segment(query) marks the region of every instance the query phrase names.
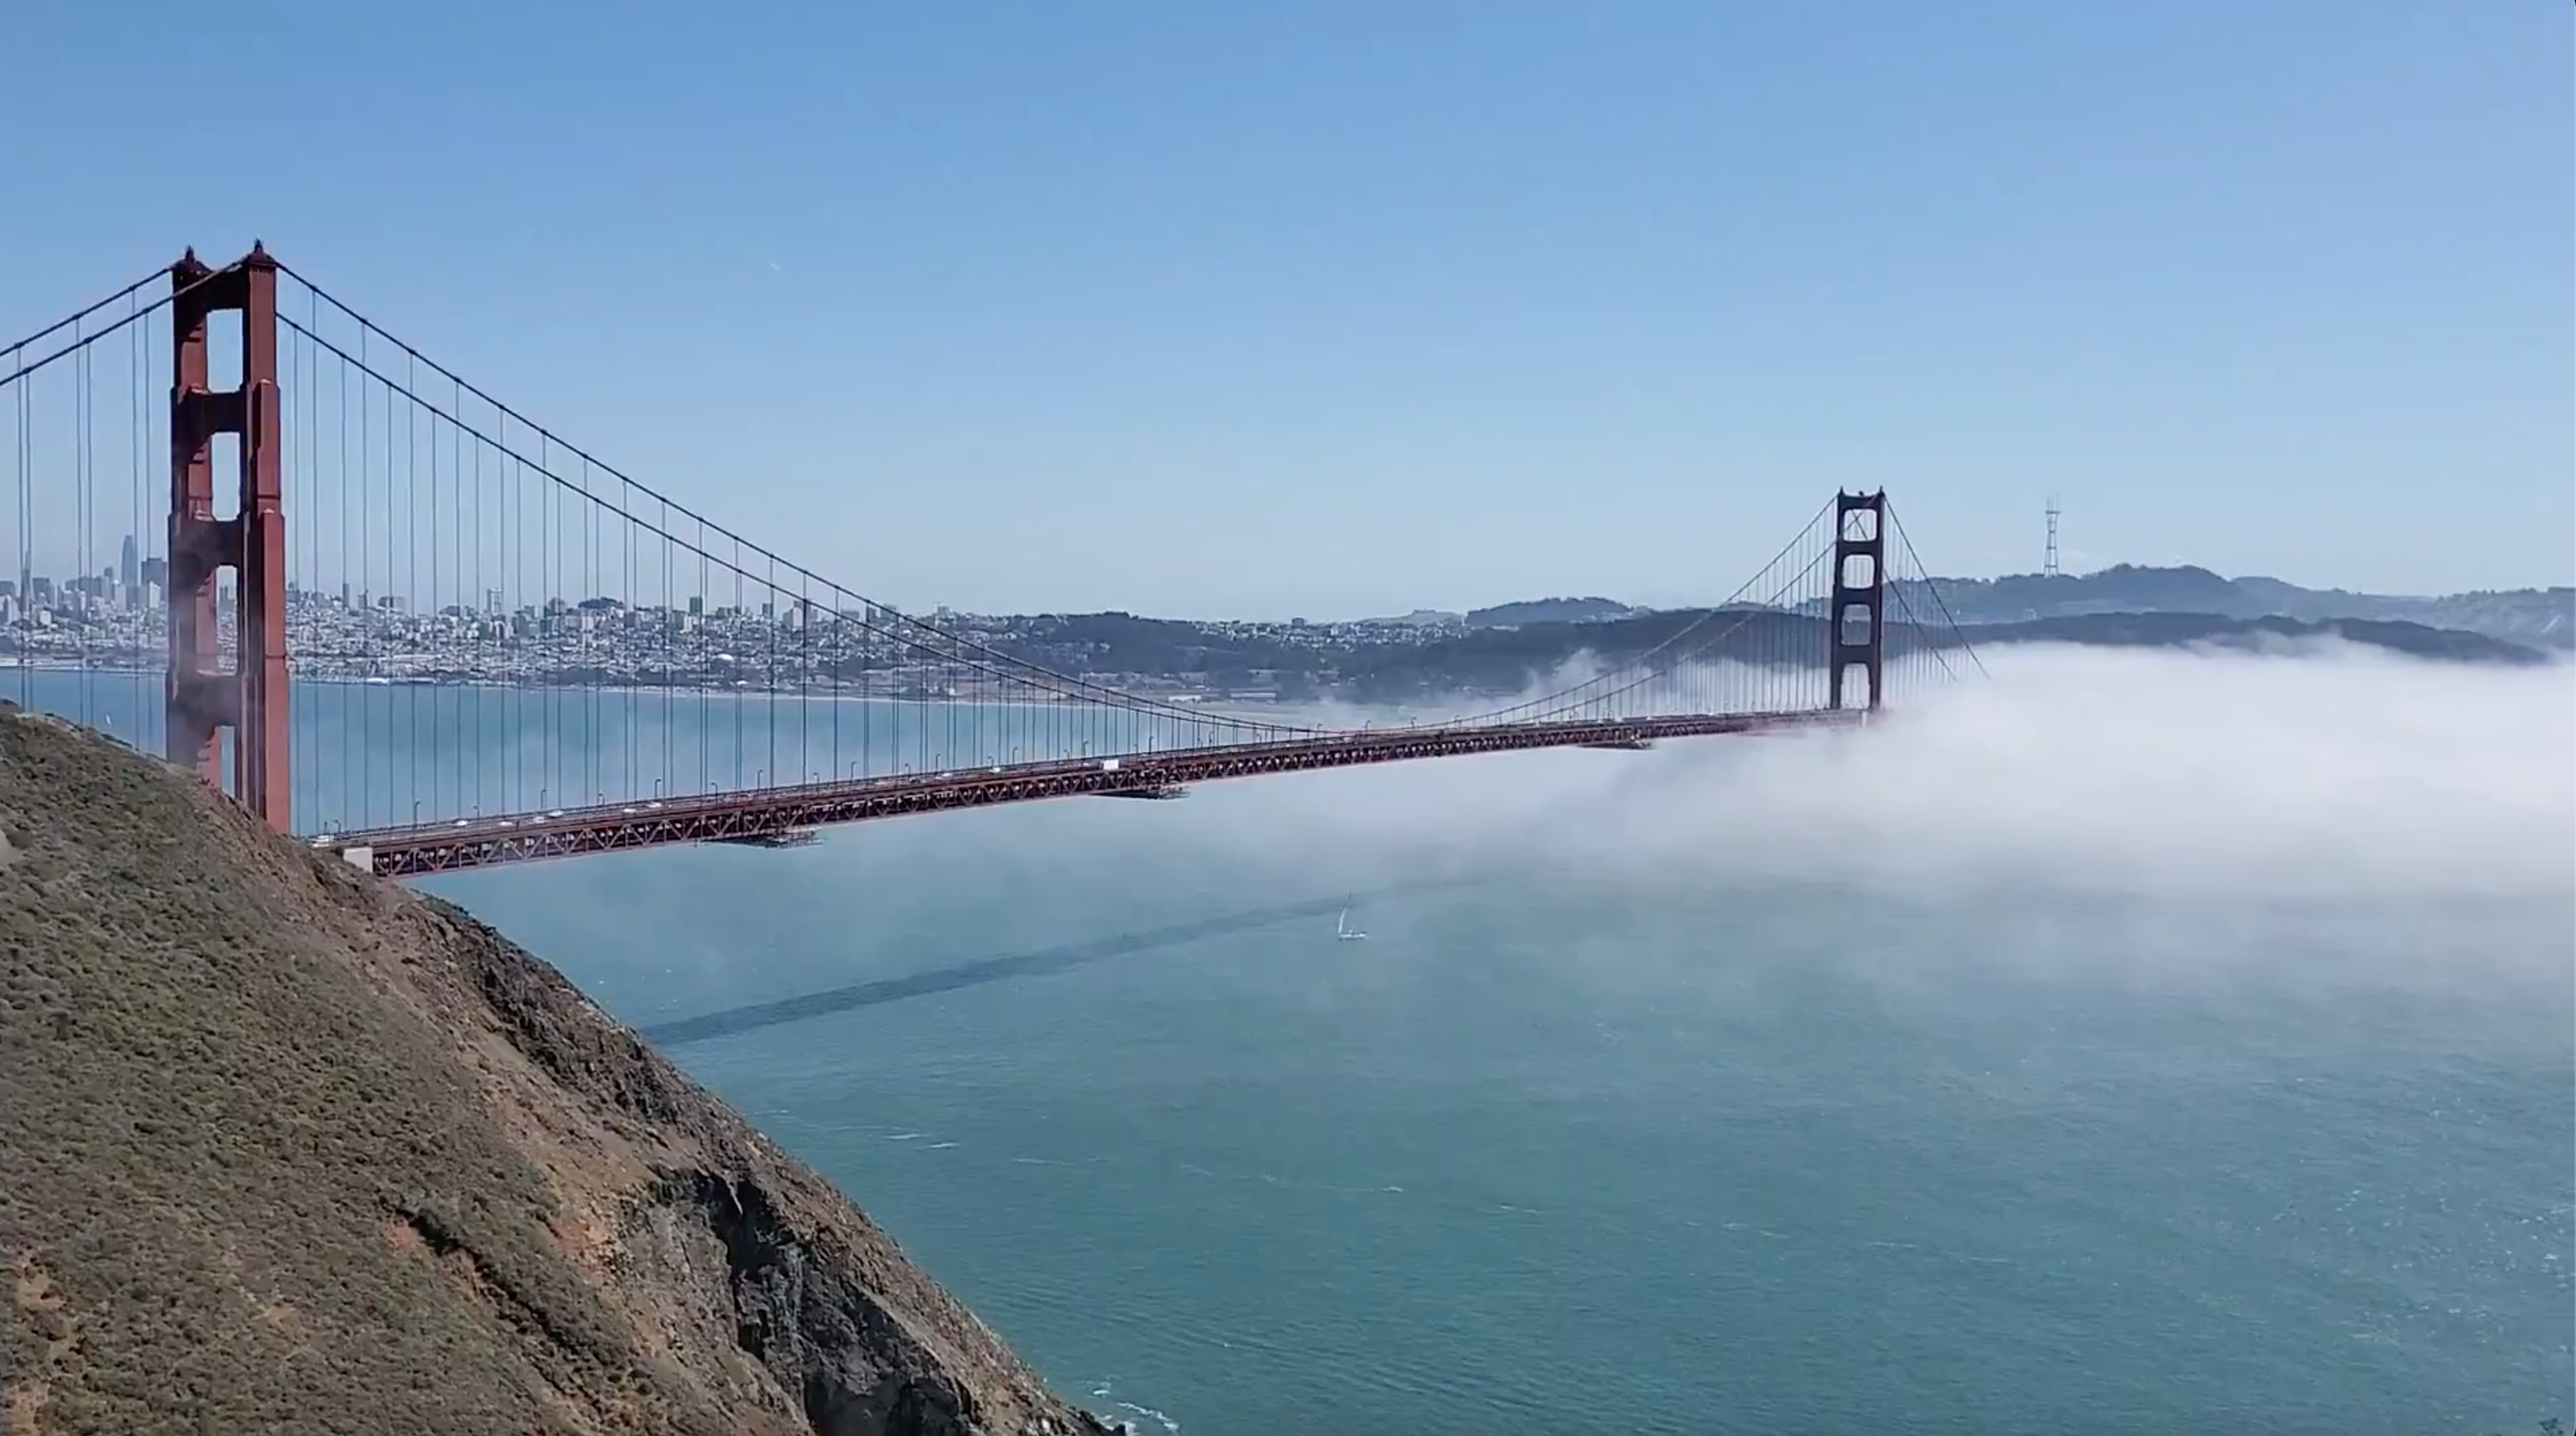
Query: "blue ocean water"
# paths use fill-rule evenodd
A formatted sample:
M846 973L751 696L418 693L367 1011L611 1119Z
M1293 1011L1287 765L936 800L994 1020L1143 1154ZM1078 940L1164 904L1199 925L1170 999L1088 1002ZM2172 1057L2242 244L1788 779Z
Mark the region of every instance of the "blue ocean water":
M2293 904L2172 907L2041 894L1957 905L1839 885L1599 884L1536 870L1484 885L1362 901L1366 943L1335 943L1328 913L678 1045L687 1067L832 1176L1065 1389L1126 1416L1197 1432L2516 1431L2563 1404L2571 1379L2571 967L2489 965L2473 983L2427 980L2407 963L2431 947L2567 952L2569 915L2545 904L2369 911ZM1155 806L1096 803L1009 816L857 832L795 854L690 852L453 880L440 886L564 966L620 1015L641 1025L1203 918L1334 896L1334 883L1146 834Z
M847 990L821 1014L672 1046L683 1065L836 1181L1068 1394L1147 1429L1211 1436L1325 1432L2516 1432L2566 1408L2576 1373L2576 920L2563 893L2136 891L2031 883L1890 884L1824 864L1804 880L1689 861L1689 833L1639 828L1585 862L1497 831L1496 785L1614 770L1623 792L1674 781L1666 754L1485 759L1395 781L1354 774L1206 789L1177 804L1078 802L850 829L804 851L667 850L442 879L429 886L498 924L639 1027L924 973L928 991ZM1335 943L1332 912L1349 896L1367 942ZM1201 937L1165 941L1168 925L1224 919Z

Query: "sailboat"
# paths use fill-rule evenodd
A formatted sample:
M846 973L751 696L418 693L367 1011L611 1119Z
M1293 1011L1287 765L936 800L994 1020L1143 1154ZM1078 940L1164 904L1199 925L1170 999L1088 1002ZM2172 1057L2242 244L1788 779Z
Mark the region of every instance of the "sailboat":
M1349 922L1349 907L1344 907L1338 916L1335 936L1337 941L1352 941L1365 940L1367 934L1363 931L1352 927Z

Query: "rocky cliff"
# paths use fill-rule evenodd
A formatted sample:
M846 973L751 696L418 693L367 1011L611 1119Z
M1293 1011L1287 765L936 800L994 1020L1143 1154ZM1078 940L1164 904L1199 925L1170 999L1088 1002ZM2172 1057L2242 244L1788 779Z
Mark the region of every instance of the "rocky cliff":
M829 1436L1097 1433L848 1201L589 1002L556 972L470 917L277 839L176 771L64 723L0 706L0 1281L0 1427L13 1436L232 1431L332 1433L824 1433Z

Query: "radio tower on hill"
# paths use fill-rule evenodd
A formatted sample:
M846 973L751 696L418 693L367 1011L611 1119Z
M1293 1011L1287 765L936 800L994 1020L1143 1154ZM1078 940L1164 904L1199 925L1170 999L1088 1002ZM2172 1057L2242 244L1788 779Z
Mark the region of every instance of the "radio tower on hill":
M2061 510L2059 499L2052 494L2047 501L2046 514L2046 543L2044 563L2044 575L2050 579L2060 576L2058 533Z

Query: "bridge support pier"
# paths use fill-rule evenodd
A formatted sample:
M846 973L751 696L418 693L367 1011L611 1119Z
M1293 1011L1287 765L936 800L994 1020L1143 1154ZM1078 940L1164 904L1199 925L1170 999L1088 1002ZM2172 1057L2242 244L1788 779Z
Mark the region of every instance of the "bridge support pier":
M1866 684L1865 708L1875 710L1884 704L1884 489L1863 493L1838 493L1832 594L1829 629L1829 707L1838 710L1847 707L1847 685L1855 674Z
M275 262L256 243L247 257L221 270L210 269L189 250L172 268L173 375L170 413L171 483L165 742L167 756L221 786L221 730L233 729L233 797L273 829L290 831L290 744L286 619L286 562L281 463L283 447L278 371ZM208 320L222 310L241 314L241 375L237 389L209 390ZM238 436L238 505L233 517L216 517L213 440L224 433ZM234 569L236 660L229 670L222 663L220 573Z

